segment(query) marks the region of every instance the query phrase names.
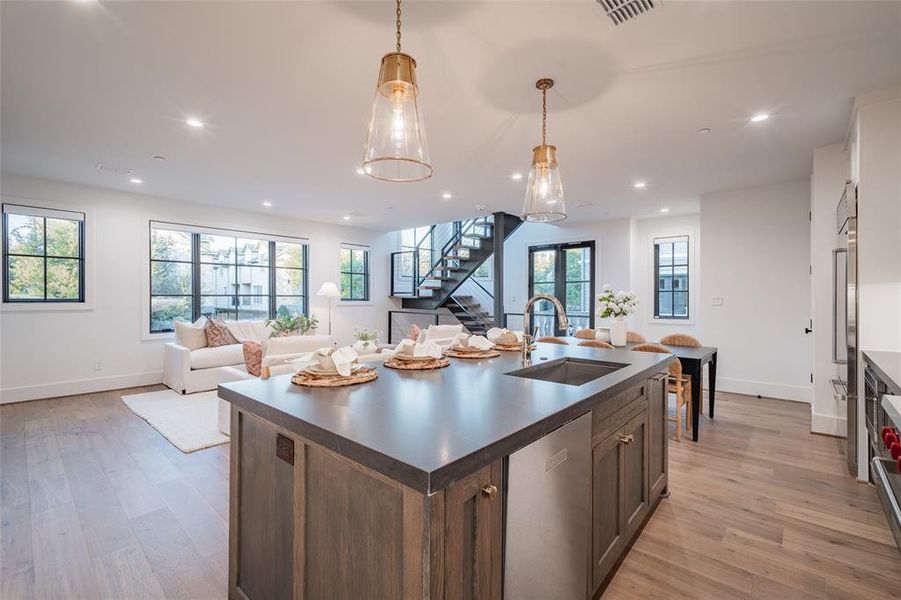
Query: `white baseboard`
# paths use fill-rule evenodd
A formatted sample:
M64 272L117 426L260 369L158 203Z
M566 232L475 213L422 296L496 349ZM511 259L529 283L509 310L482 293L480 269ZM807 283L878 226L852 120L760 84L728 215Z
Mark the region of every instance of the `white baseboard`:
M811 412L811 432L841 437L847 437L847 419L843 417L839 417L832 415L819 414L815 412Z
M797 386L728 378L717 376L716 383L716 390L747 395L787 400L806 403L811 403L811 388L807 386Z
M84 379L0 389L0 404L5 404L33 400L89 393L162 383L163 371L154 371L150 372L138 373Z

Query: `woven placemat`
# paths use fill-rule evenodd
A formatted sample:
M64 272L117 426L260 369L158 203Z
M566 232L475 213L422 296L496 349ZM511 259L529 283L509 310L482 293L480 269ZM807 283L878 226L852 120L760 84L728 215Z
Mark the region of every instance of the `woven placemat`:
M448 357L471 359L479 359L497 357L501 354L495 349L475 351L459 351L451 348L444 351L444 355Z
M447 358L438 358L427 361L407 361L393 357L385 360L384 365L389 368L401 370L430 370L442 368L449 366L450 362Z
M522 343L518 343L520 344L511 345L495 344L495 349L500 351L509 352L522 352Z
M375 369L368 367L364 367L354 371L348 376L334 375L330 374L326 375L313 373L302 371L294 375L291 380L294 384L311 387L339 387L352 385L369 382L374 380L378 377L378 373Z

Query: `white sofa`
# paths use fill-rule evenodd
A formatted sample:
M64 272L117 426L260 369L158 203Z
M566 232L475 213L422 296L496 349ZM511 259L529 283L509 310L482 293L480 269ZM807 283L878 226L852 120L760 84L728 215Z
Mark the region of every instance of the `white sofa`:
M216 389L220 381L224 369L229 368L246 372L242 343L213 347L206 347L192 350L175 342L167 342L164 347L164 384L176 391L185 394ZM297 354L307 352L333 345L332 337L325 335L316 335L294 336L283 338L268 338L268 328L261 328L257 323L248 328L245 321L244 335L235 337L246 339L255 339L262 342L264 357L269 357L268 363L273 363L276 356L283 361L292 359Z

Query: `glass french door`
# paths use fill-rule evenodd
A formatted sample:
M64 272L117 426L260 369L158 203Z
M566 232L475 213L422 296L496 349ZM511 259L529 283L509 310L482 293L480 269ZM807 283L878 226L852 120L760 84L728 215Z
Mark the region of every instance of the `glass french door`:
M571 328L569 332L557 328L556 311L552 303L544 300L534 303L532 320L533 332L540 336L556 336L565 335L574 331L595 326L592 304L595 293L594 268L595 256L595 245L593 241L545 245L529 247L529 297L541 293L550 294L562 302L569 318Z

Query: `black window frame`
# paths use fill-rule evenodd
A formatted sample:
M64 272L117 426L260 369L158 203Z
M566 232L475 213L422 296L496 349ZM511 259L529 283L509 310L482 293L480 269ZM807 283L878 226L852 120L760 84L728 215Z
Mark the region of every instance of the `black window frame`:
M2 215L2 234L3 238L2 271L2 303L7 304L82 304L86 303L85 282L86 261L85 256L85 228L86 214L82 212L41 207L10 203L1 203L0 208ZM7 212L7 207L16 207L51 212L59 212L61 217L40 217L43 221L43 255L27 255L9 252L7 214L19 214L25 216L36 216L22 213ZM9 292L9 257L41 258L43 263L43 298L11 298ZM47 254L47 227L46 222L48 218L72 221L61 214L79 214L83 218L78 222L78 257L51 256ZM78 260L79 265L78 298L47 298L47 265L48 259Z
M370 252L369 248L346 246L342 246L339 251L339 289L341 293L339 300L342 302L370 302ZM354 298L353 275L363 275L364 287L362 298ZM343 271L340 258L340 252L346 250L350 252L350 271ZM354 251L359 251L363 252L363 271L354 271ZM343 279L343 275L348 275L350 283L350 297L345 297L344 292Z
M307 239L273 239L272 235L236 230L210 230L202 227L192 230L190 225L154 221L150 223L148 246L149 267L148 278L149 301L148 310L148 329L150 334L161 334L174 332L174 327L166 329L153 329L153 297L181 297L190 298L192 323L202 316L202 298L230 297L230 308L234 310L236 319L240 316L242 298L267 298L268 318L273 319L277 316L278 298L299 298L303 308L301 313L309 317L309 244ZM235 238L235 263L214 263L231 268L235 268L236 282L239 267L246 266L268 269L269 294L241 294L236 284L231 294L201 294L201 265L215 264L201 259L201 235L216 235ZM192 278L190 294L153 294L153 262L165 262L191 265ZM179 231L190 235L192 252L190 261L178 261L153 259L153 232L154 228L165 231ZM237 255L237 239L257 239L268 243L268 265L249 265L239 262ZM302 271L302 294L279 294L277 288L277 274L279 270ZM301 267L277 266L277 244L288 244L301 246Z
M654 253L654 309L653 318L659 320L674 320L685 321L690 320L691 311L690 294L691 286L690 279L691 273L690 264L691 244L689 235L679 235L653 239ZM685 289L675 290L675 274L671 275L673 282L670 290L660 290L660 268L669 268L673 269L677 267L684 267L686 284ZM671 245L672 264L661 267L659 263L660 245ZM670 315L660 315L660 294L670 293L670 306L673 308ZM684 316L674 314L675 301L676 293L684 293L686 313ZM675 244L682 242L686 244L685 262L677 264L675 257Z
M541 284L554 283L554 296L562 301L566 309L566 285L589 283L589 289L588 328L595 328L595 312L592 303L596 293L596 244L592 239L585 241L545 244L528 247L528 287L529 297L535 296L534 263L534 256L536 252L549 251L554 251L554 282L537 282ZM577 280L570 281L566 279L566 251L568 250L589 248L590 274L588 280ZM554 318L554 336L566 335L566 332L559 328L556 319L556 308L549 303L550 313ZM536 312L543 306L544 301L535 303L533 307L533 314L548 314Z

